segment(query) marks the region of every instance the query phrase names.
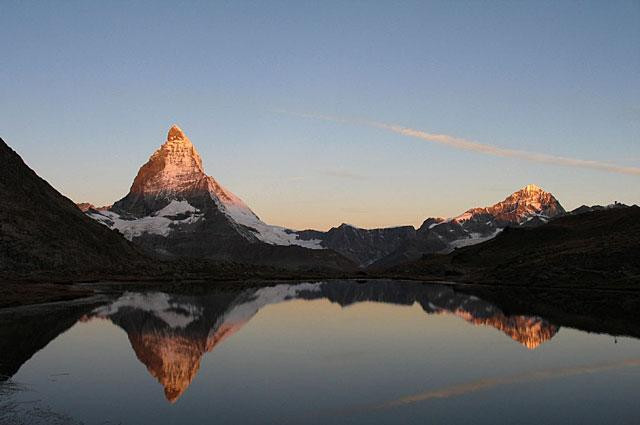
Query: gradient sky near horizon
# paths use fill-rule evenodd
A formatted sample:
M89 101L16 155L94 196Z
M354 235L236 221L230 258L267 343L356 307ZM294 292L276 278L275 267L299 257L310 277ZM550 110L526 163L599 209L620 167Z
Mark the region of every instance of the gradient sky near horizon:
M163 142L172 123L180 124L202 155L206 171L239 196L266 222L297 228L327 228L345 222L365 227L419 224L428 216L454 216L469 208L495 203L530 182L554 193L567 209L585 204L640 203L640 176L499 157L458 149L351 122L328 121L303 114L331 115L349 120L370 120L468 139L498 147L616 164L627 168L640 166L640 1L421 2L200 2L42 2L4 0L0 5L0 135L41 176L72 200L108 205L126 194L138 169Z

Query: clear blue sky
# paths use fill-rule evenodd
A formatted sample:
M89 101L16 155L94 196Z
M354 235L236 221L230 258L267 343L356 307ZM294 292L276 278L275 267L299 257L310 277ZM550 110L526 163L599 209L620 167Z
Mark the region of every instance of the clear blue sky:
M469 207L494 203L529 182L553 192L566 207L618 201L640 204L640 176L489 156L423 141L376 128L284 114L280 110L374 120L468 139L505 148L640 167L640 1L420 2L355 1L351 2L138 2L3 1L0 7L0 134L38 173L72 200L109 204L126 194L138 169L165 138L169 125L178 122L200 151L207 172L246 201L266 221L287 226L325 228L345 222L368 227L419 223L428 216L455 216Z

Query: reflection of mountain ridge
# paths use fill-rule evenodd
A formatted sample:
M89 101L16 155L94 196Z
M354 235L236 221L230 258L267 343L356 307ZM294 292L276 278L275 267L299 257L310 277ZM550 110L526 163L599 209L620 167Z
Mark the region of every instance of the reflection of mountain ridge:
M347 286L344 282L332 282L322 284L322 290L314 294L302 292L300 298L312 299L325 298L344 307L359 302L381 302L402 305L411 305L416 302L420 304L424 311L429 314L453 314L475 325L491 326L505 333L513 339L530 349L534 349L554 336L558 330L556 326L537 316L507 316L495 305L472 295L456 292L451 287L442 285L428 285L413 283L404 283L400 285L390 281L377 281L364 284L352 284Z
M324 283L320 285L285 285L242 291L209 293L204 296L173 295L158 293L160 298L139 298L137 305L128 299L130 306L120 305L120 313L114 308L125 296L111 303L97 302L63 303L52 305L0 310L0 381L13 376L27 360L78 321L99 317L117 322L127 333L137 357L164 386L169 399L175 400L187 387L197 372L202 355L216 347L251 318L262 306L291 298L325 298L344 306L363 301L374 301L408 305L418 302L427 313L455 314L478 325L494 326L530 348L552 337L557 328L547 326L549 322L540 317L550 318L552 323L585 331L640 338L640 321L636 313L640 304L640 296L630 292L621 293L587 290L583 291L515 289L465 286L461 290L478 296L463 295L448 286L444 287L405 282L377 281L360 284L350 281ZM174 346L174 352L186 356L170 355L173 351L160 348ZM155 293L135 294L147 297Z
M533 316L507 316L495 306L474 296L458 293L448 286L415 284L411 283L400 284L388 281L376 281L365 283L338 281L311 284L307 283L292 285L285 284L235 292L224 292L200 296L178 295L162 293L126 293L111 304L97 308L90 316L108 319L125 330L136 356L163 387L167 400L174 403L189 386L199 370L201 358L238 330L265 306L293 299L326 299L344 307L361 302L377 302L404 305L412 305L417 302L427 314L454 314L473 324L491 326L502 331L528 348L534 348L554 336L558 328L541 318Z

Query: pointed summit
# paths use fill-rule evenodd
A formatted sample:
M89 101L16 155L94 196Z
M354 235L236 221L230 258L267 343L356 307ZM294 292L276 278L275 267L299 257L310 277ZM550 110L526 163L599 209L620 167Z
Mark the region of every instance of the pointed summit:
M141 167L131 187L131 191L138 194L158 196L168 199L170 194L191 189L197 186L207 177L203 169L201 157L189 139L177 125L173 125L168 132L167 140L160 148L155 151L146 164Z
M546 191L540 187L534 184L529 184L524 187L513 193L505 200L514 200L531 201L535 202L538 200L551 199L555 199L552 194Z
M528 184L522 189L521 190L521 191L530 192L543 192L545 191L538 186L534 184Z
M555 197L551 193L547 192L535 184L528 184L528 185L512 194L503 201L489 208L494 216L506 221L520 224L536 216L548 219L565 213L564 209Z
M182 140L188 140L188 139L182 130L178 125L174 124L169 130L167 138L167 141Z
M458 222L478 220L485 222L495 220L499 227L503 227L507 225L519 225L530 220L534 217L538 217L544 221L554 217L565 213L564 209L553 195L534 184L529 184L510 195L502 201L488 207L476 208L472 208L461 215L453 219Z

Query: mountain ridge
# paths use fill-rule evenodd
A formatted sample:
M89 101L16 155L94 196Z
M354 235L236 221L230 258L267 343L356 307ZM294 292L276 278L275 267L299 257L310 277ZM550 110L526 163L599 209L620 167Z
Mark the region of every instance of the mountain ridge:
M426 253L447 253L458 247L475 244L493 238L507 226L536 226L547 222L553 218L567 213L557 199L550 193L533 184L529 184L508 196L504 200L486 207L477 207L469 209L460 215L447 219L432 217L426 219L417 230L412 226L401 226L372 229L364 229L344 223L325 232L308 230L298 232L300 238L316 239L321 241L321 245L336 251L356 262L362 267L381 268L416 259Z

